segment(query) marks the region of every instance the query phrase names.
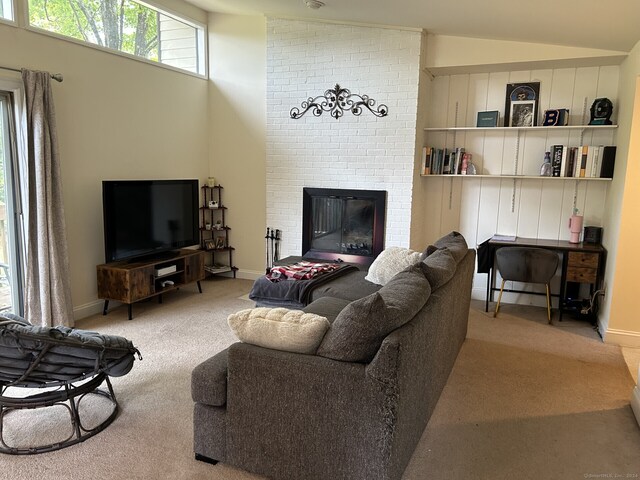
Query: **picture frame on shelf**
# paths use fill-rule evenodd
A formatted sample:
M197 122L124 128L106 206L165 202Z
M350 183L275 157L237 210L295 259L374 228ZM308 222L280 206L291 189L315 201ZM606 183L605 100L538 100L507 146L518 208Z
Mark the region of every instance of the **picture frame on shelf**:
M217 249L221 249L225 248L225 241L224 237L220 236L216 238L215 243L215 248Z
M482 111L477 113L476 127L497 127L499 120L499 113L498 109L493 111Z
M216 248L216 243L213 239L209 239L204 241L204 245L206 250L212 250Z
M504 127L519 126L538 126L539 95L540 87L540 82L525 82L523 83L508 83L506 87ZM532 109L531 125L518 125L521 123L528 122L528 109ZM516 106L519 111L517 118L513 110ZM520 114L527 114L526 119ZM526 104L521 102L529 102Z
M562 108L560 109L553 109L545 110L544 113L542 126L567 126L569 118L569 109Z
M511 112L509 120L509 127L530 127L534 126L535 109L536 107L535 101L524 100L526 101L511 101Z

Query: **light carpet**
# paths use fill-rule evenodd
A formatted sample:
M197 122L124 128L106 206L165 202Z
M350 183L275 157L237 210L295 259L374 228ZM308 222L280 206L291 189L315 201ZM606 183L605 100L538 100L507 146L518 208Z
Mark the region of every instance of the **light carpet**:
M470 313L469 334L429 424L404 475L404 480L442 479L580 479L598 475L640 475L640 431L628 403L634 384L618 347L603 344L588 324L568 321L547 326L544 308L504 306L497 320L482 311L482 302L474 303ZM243 297L251 288L251 281L217 278L203 283L203 295L189 287L164 297L164 303L146 302L134 305L134 319L128 322L126 308L120 306L106 316L98 315L80 321L76 327L125 336L133 341L144 357L126 377L112 379L122 412L108 429L80 444L55 452L31 456L0 456L0 479L194 479L255 480L263 478L223 464L214 466L194 460L192 446L192 401L190 395L190 373L194 366L236 341L225 320L229 314L253 305ZM22 432L30 432L30 424L25 422Z

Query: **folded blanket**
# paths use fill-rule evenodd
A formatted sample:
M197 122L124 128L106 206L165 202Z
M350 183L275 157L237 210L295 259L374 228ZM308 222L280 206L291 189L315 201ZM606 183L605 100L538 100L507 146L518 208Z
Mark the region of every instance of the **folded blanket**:
M305 261L301 261L291 265L277 266L271 268L270 273L266 275L267 279L273 282L279 281L288 278L296 280L311 279L324 273L336 270L340 268L340 264L322 263L314 263Z
M290 278L275 282L268 279L266 274L255 281L249 296L251 300L255 301L257 306L272 307L284 307L300 309L306 306L309 302L310 296L313 289L349 272L357 270L357 267L351 264L342 263L334 265L338 268L327 271L322 274L309 279L305 279L297 280Z

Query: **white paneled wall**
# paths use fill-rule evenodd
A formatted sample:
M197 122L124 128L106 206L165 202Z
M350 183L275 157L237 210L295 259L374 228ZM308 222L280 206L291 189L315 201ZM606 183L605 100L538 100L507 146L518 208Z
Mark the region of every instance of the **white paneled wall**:
M427 238L434 239L453 229L462 232L472 247L479 244L495 233L517 236L569 240L568 220L575 205L585 217L585 225L602 226L606 213L604 208L609 182L595 181L483 178L455 178L433 177L419 179L427 184L427 213L431 221L427 222ZM444 76L433 78L431 88L431 105L427 120L427 127L475 126L477 111L498 110L504 114L506 83L540 81L539 125L545 108L570 108L570 125L583 125L589 122L589 108L596 97L607 97L617 104L618 66L590 67ZM539 131L510 131L424 132L424 144L443 148L463 147L472 154L479 174L504 174L537 175L545 153L554 144L577 146L584 144L603 145L615 144L615 130L554 130ZM484 298L487 276L480 273L474 281L474 298ZM538 297L510 295L506 301L539 303Z
M408 246L411 223L411 205L416 135L419 129L416 124L420 62L421 32L307 22L281 19L267 19L267 154L266 158L267 226L283 230L282 255L301 255L302 187L387 190L386 245ZM290 119L289 111L311 97L321 95L337 83L357 94L365 94L389 107L389 116L379 119L366 110L358 118L349 111L337 121L326 112L317 118L310 112L298 120Z

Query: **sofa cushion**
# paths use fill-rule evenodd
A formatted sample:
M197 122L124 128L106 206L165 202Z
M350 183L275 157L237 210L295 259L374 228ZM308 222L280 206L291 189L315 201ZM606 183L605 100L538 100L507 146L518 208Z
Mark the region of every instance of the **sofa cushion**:
M453 256L448 247L445 247L437 250L430 255L420 264L424 274L430 284L432 291L438 289L452 278L456 270L457 264Z
M368 281L380 285L386 285L391 278L408 267L416 264L421 261L421 253L407 248L397 247L389 247L381 252L371 265L365 278Z
M368 281L365 278L367 271L358 270L350 272L327 283L314 288L311 294L311 300L313 301L326 296L351 301L359 299L378 291L382 286Z
M318 315L297 310L291 310L284 308L272 308L260 307L258 308L248 309L229 315L228 320L229 325L239 339L243 342L268 348L298 353L314 353L330 325L327 319Z
M326 296L327 297L322 297L314 301L305 307L303 311L307 313L312 313L326 318L331 323L333 323L338 315L350 302L349 300Z
M213 406L222 406L226 404L227 378L228 348L217 354L196 366L192 372L191 379L191 392L193 401Z
M468 249L468 246L463 235L457 232L453 231L452 232L440 238L432 245L428 246L426 250L423 253L423 259L427 257L439 249L448 248L457 264L462 260L467 253Z
M420 266L414 265L397 274L380 290L361 299L351 302L340 312L318 348L317 355L343 361L356 362L368 362L372 360L385 337L392 331L409 322L428 300L431 290Z

